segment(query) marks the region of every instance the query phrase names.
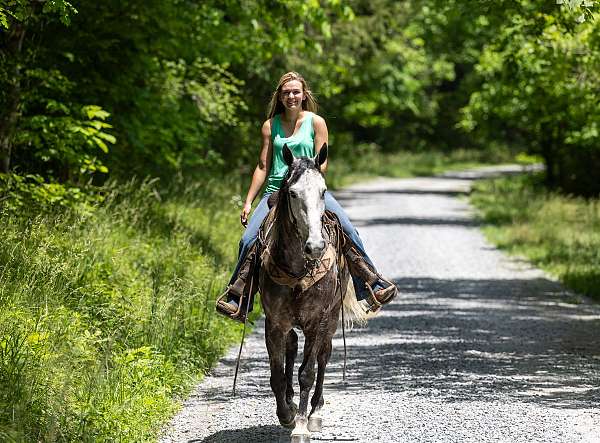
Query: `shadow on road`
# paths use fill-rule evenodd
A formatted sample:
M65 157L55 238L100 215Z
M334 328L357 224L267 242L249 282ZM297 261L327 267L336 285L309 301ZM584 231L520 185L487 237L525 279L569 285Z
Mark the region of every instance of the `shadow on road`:
M261 426L254 426L241 429L227 430L217 432L204 439L194 439L188 440L188 443L246 443L250 442L273 443L289 443L290 439L290 431L284 429L280 426L270 425L265 425ZM347 442L358 441L354 438L347 438L336 436L333 438L325 438L318 434L313 434L310 441L324 441Z
M590 380L597 380L600 373L600 341L590 338L600 330L600 312L595 305L578 305L565 303L565 290L557 283L547 279L515 280L449 280L426 278L404 278L396 280L401 296L389 305L363 329L356 329L348 333L348 381L344 386L341 382L342 343L338 333L328 374L327 389L408 391L415 395L448 402L473 401L497 401L500 397L560 408L592 408L600 405L600 389L597 383L591 385ZM242 390L239 395L253 397L270 397L267 360L251 357L244 360L242 377L252 378L252 385ZM223 392L205 392L207 401L221 400ZM233 372L234 361L225 361L226 365L222 375Z
M377 388L388 390L410 390L418 395L434 397L447 401L495 400L506 395L520 401L567 408L588 408L597 406L600 401L600 390L597 385L588 384L590 380L597 380L600 372L600 342L589 338L600 328L600 317L597 307L564 303L564 289L555 282L545 279L521 280L447 280L406 278L395 281L401 294L399 302L388 306L382 314L371 321L367 329L357 334L384 331L388 338L378 346L350 346L351 359L349 369L354 374L347 389L364 389L361 380L377 380Z
M219 431L203 439L190 439L187 443L246 443L250 441L273 442L282 442L289 443L290 437L290 431L284 429L280 426L272 425L264 425L260 426L253 426L241 429L235 429Z

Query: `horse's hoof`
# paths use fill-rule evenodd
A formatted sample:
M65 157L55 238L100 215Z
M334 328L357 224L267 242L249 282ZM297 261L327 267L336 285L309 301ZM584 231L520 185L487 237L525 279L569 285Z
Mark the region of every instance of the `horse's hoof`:
M304 434L298 434L296 435L292 435L291 438L291 443L310 443L311 439L310 440L310 435Z
M279 417L279 421L281 425L282 426L289 429L294 429L295 427L295 413L293 417L292 415L292 419L288 422L286 422L280 418Z
M312 432L321 432L322 430L322 417L314 416L310 416L308 420L308 430Z

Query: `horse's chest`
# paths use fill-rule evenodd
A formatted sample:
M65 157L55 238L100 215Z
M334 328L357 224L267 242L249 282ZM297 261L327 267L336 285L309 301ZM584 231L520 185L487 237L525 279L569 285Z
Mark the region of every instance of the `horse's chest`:
M335 314L341 304L336 292L337 270L332 269L328 275L318 281L308 289L303 291L280 285L272 281L266 273L261 273L260 284L262 305L266 316L276 322L289 322L289 326L303 327L313 322L316 317L322 320L323 315Z

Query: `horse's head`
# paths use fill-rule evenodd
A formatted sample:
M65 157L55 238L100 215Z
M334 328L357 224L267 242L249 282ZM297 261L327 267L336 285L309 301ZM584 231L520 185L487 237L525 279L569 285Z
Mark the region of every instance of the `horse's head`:
M314 259L320 258L326 246L322 233L322 218L325 208L324 198L327 189L324 177L321 171L321 166L327 158L327 144L323 144L322 148L314 158L304 157L296 158L288 147L284 144L283 151L283 157L289 168L287 177L281 188L281 198L287 199L291 218L295 222L300 238L304 243L304 253L307 258Z

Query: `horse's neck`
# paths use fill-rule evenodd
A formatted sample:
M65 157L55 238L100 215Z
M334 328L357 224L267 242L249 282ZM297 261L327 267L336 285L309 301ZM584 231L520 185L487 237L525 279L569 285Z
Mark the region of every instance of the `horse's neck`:
M273 255L274 260L279 266L285 268L290 274L299 275L305 270L304 246L300 238L296 228L289 219L287 213L281 213L281 219L277 221L279 224L276 231L275 244Z

